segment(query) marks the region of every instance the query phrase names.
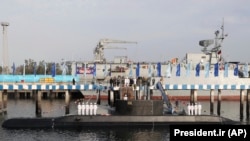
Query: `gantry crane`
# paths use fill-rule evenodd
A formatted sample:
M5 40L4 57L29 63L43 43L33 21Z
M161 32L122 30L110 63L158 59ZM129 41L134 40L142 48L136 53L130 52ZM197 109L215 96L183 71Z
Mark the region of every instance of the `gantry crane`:
M125 48L117 47L113 47L107 46L107 44L114 43L126 43L137 44L137 42L131 41L114 40L112 39L101 39L98 43L94 50L94 56L95 62L104 62L106 61L104 55L104 49L127 49Z

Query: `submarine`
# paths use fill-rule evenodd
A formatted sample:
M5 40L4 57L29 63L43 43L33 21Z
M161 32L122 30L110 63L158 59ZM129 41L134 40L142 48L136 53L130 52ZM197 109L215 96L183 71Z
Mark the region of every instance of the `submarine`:
M183 108L177 108L172 105L168 97L163 89L161 82L158 82L156 85L162 94L162 100L138 100L134 97L134 93L133 91L134 87L128 86L119 87L119 91L115 88L108 91L108 106L99 106L98 109L93 107L98 105L94 104L92 105L88 104L88 108L86 103L83 107L78 108L78 114L74 115L68 115L56 117L38 117L22 118L22 117L6 119L2 124L3 128L11 129L26 128L65 128L98 127L135 127L139 126L148 127L163 127L171 125L182 124L191 124L189 125L198 124L217 124L221 125L226 124L232 125L233 124L239 124L238 122L221 116L213 115L203 115L196 113L191 115L189 110L187 113ZM90 110L89 109L101 110L106 110L108 114L98 114L98 112Z

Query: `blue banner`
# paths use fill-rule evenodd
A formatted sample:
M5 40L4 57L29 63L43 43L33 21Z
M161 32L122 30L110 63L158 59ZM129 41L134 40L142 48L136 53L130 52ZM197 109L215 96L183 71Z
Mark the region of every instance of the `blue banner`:
M157 63L157 76L160 77L161 77L161 63L159 63L161 62Z
M200 76L200 64L199 62L196 66L196 77Z
M235 64L234 72L234 76L238 76L238 64Z
M56 73L56 64L54 63L52 64L51 73L52 77L55 77Z
M219 76L219 64L217 62L214 66L214 76L217 77Z
M180 64L178 64L177 67L176 76L180 76Z
M136 77L139 77L140 75L140 65L141 64L137 63L136 72Z

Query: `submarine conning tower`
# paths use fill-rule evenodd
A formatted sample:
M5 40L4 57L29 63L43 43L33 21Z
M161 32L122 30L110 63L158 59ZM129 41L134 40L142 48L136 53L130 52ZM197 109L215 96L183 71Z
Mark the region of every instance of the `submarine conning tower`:
M145 78L139 77L136 79L132 79L126 78L122 80L120 84L111 84L111 88L108 92L108 103L111 107L115 107L115 111L113 114L121 115L142 116L160 116L164 114L164 101L162 100L152 100L151 97L153 93L152 89L153 91L154 84L150 83L152 82L151 78Z

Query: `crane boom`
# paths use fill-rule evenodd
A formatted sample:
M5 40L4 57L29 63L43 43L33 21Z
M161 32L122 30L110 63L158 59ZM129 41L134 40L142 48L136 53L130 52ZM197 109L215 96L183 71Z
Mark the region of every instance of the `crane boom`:
M124 41L120 40L106 39L101 39L98 43L94 50L95 62L105 62L104 51L104 49L125 49L127 48L112 47L106 46L107 44L114 43L124 43L137 44L137 42L133 41Z

